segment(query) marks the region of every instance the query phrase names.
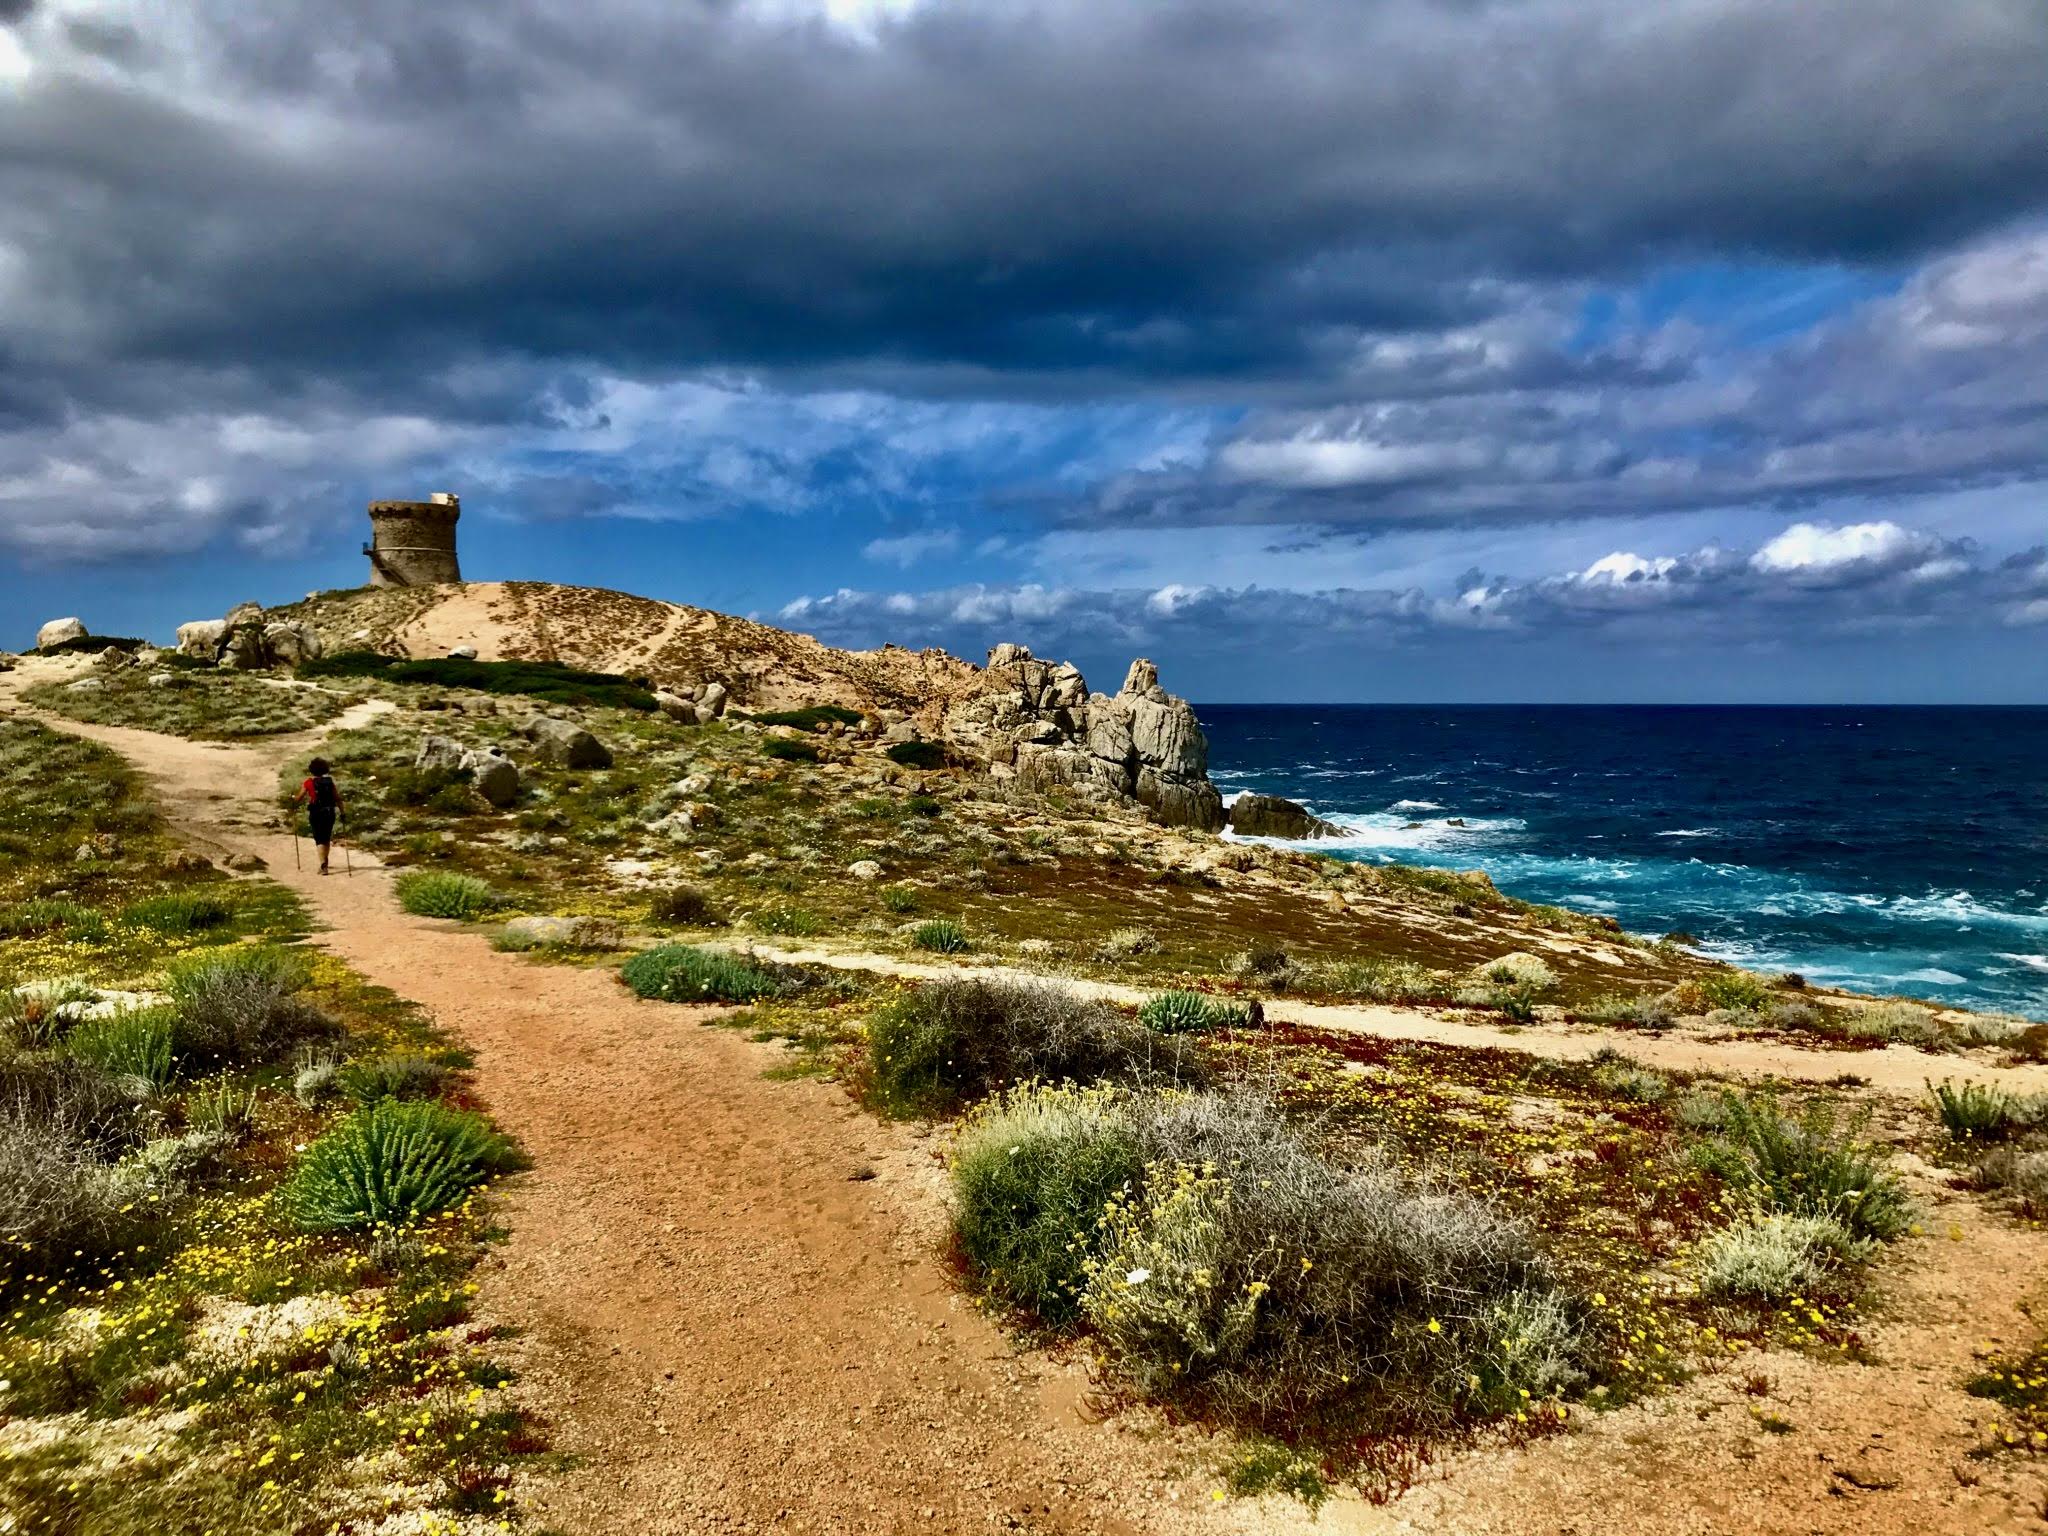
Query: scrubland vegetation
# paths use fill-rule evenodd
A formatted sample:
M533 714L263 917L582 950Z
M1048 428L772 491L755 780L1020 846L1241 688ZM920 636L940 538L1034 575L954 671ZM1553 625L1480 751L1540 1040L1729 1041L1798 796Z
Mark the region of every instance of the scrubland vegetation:
M0 723L0 1067L0 1508L18 1530L106 1533L295 1532L410 1517L422 1531L463 1514L510 1516L513 1475L544 1452L484 1334L467 1325L474 1266L490 1233L488 1180L515 1164L511 1147L459 1101L461 1058L414 1009L297 944L304 922L287 893L262 881L229 881L176 849L120 762L101 749L12 721Z
M349 694L244 672L180 667L167 657L160 669L138 666L87 672L85 689L68 682L47 683L27 692L30 702L87 722L137 727L202 740L234 740L300 732L316 728L341 714L353 700Z

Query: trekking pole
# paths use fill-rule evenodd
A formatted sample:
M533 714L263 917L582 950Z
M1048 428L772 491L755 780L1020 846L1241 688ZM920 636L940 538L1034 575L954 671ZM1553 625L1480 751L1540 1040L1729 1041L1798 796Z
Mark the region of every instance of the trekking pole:
M352 856L348 847L344 842L343 846L345 865L345 875L352 880ZM345 831L346 823L345 814L340 818L340 829ZM341 836L337 832L337 842Z
M295 813L290 823L294 842L295 870L303 871L302 860L300 850L300 841L296 823Z

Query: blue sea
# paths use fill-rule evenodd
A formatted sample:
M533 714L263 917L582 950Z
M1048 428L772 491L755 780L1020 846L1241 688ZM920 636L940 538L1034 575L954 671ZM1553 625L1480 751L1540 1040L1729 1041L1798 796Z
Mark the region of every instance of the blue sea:
M1749 967L1795 970L1818 982L2048 1018L2048 708L1253 706L1202 706L1213 777L1226 794L1250 789L1294 798L1347 829L1346 837L1313 845L1345 859L1484 869L1505 893L1615 917L1631 932L1695 934L1706 952Z

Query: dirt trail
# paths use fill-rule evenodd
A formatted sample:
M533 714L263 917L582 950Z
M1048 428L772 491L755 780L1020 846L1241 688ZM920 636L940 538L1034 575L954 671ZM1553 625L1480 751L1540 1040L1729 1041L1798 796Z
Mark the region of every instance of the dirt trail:
M1141 1414L1089 1423L1083 1371L1013 1347L950 1289L937 1255L936 1143L861 1115L828 1085L762 1080L763 1049L701 1024L710 1011L633 1001L604 970L543 966L491 951L483 937L398 913L385 872L358 856L354 877L299 871L269 809L278 763L312 737L232 748L37 716L122 751L154 781L172 821L202 849L257 852L330 929L319 940L366 975L426 1005L477 1051L479 1090L537 1161L509 1190L511 1239L487 1273L484 1310L527 1331L525 1373L578 1467L541 1485L542 1520L579 1536L716 1530L1413 1532L1870 1533L2048 1531L2048 1470L2039 1462L1966 1460L1995 1410L1959 1390L1979 1339L2017 1346L2032 1336L2022 1305L2048 1269L2048 1234L2020 1229L1923 1177L1933 1208L1928 1231L1885 1268L1891 1320L1872 1331L1880 1365L1857 1368L1774 1354L1612 1415L1581 1414L1576 1432L1516 1450L1480 1449L1455 1458L1387 1509L1339 1499L1315 1517L1283 1499L1208 1504L1209 1477L1177 1475L1199 1461ZM1349 1027L1579 1055L1598 1042L1534 1032L1505 1036L1386 1009L1358 1009ZM1803 1063L1873 1075L1874 1057L1629 1039L1645 1060L1669 1044L1710 1053L1702 1064L1800 1075ZM1740 1384L1760 1367L1771 1383L1760 1404ZM1766 1432L1752 1405L1788 1420L1785 1432Z
M1563 1061L1587 1059L1605 1047L1619 1050L1646 1065L1679 1072L1708 1072L1755 1079L1827 1082L1851 1073L1876 1092L1917 1099L1924 1096L1929 1078L1962 1077L2019 1092L2048 1092L2048 1065L1991 1066L1979 1060L1927 1053L1900 1044L1875 1050L1833 1051L1760 1040L1727 1039L1693 1034L1654 1035L1589 1025L1502 1026L1393 1006L1319 1004L1277 999L1263 1004L1267 1017L1276 1021L1403 1040L1472 1048L1500 1048ZM959 974L962 967L822 946L795 948L754 944L755 952L776 960L916 978ZM1138 1004L1152 994L1146 988L1065 976L1061 983L1081 993L1116 1003ZM1043 973L992 964L973 966L973 974L1016 980L1043 980Z

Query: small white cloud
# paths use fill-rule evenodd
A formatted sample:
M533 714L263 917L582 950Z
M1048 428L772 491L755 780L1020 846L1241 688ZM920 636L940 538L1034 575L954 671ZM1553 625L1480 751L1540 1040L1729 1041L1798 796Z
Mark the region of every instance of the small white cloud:
M1803 522L1792 525L1755 551L1750 562L1757 570L1773 574L1826 573L1852 566L1889 566L1929 551L1934 541L1930 537L1886 520L1840 526Z
M1433 477L1468 463L1471 456L1458 448L1439 445L1394 445L1361 437L1305 435L1284 439L1250 440L1233 443L1222 449L1217 459L1225 472L1239 479L1301 489L1322 489L1403 482Z
M1154 591L1146 601L1146 606L1152 613L1168 618L1174 617L1181 609L1208 595L1211 590L1208 586L1190 586L1177 583L1170 583Z
M1679 562L1671 556L1647 559L1630 552L1615 551L1596 560L1575 578L1581 582L1626 583L1658 580L1667 577Z

